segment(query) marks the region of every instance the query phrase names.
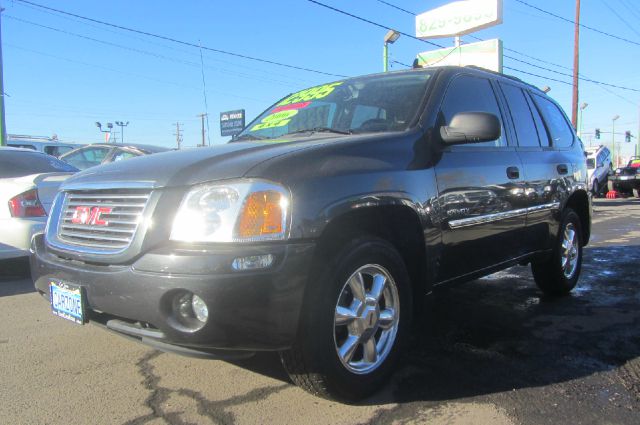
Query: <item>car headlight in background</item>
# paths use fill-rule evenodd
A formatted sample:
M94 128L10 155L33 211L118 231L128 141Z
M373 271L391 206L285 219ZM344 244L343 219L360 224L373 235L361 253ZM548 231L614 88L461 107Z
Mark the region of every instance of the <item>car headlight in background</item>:
M175 241L196 242L235 242L273 240L281 240L286 238L290 203L290 192L282 186L273 183L257 180L198 185L192 188L183 199L174 220L170 238Z

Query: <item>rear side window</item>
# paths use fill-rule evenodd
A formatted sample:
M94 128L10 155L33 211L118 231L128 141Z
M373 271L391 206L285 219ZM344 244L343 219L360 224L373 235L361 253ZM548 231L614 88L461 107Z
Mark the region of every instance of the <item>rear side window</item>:
M524 147L528 146L533 147L540 147L540 142L539 137L531 110L523 92L520 88L507 84L499 83L507 100L513 121L519 146Z
M536 103L545 122L552 142L552 146L557 147L568 147L572 145L574 139L573 132L563 113L553 102L538 95L533 95L534 102Z
M487 112L495 115L501 121L501 137L494 141L464 145L460 145L460 147L471 147L482 146L493 147L506 146L506 142L504 136L504 127L502 124L502 119L493 88L488 80L470 76L464 75L456 78L452 81L447 90L441 109L441 113L444 119L445 125L449 125L454 115L461 112Z
M67 155L62 158L65 161L80 169L85 169L94 166L100 165L106 155L110 150L109 148L101 147L89 147L87 148L81 149Z
M53 172L74 172L79 170L70 165L51 156L41 153L22 151L6 151L0 150L0 178L12 178L35 174Z
M44 148L44 152L50 155L57 157L72 150L74 148L67 146L45 146Z

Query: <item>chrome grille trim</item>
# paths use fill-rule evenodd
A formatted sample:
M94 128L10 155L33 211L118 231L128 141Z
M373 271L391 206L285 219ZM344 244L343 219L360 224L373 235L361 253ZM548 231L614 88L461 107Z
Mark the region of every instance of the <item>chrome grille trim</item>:
M75 188L64 192L61 208L56 227L56 238L60 242L83 251L87 249L97 249L101 253L110 254L124 251L131 245L141 222L152 191L148 188L137 188L128 188L90 189L84 190ZM77 206L96 207L108 207L113 210L108 213L102 213L99 218L109 224L103 226L72 223L72 217Z

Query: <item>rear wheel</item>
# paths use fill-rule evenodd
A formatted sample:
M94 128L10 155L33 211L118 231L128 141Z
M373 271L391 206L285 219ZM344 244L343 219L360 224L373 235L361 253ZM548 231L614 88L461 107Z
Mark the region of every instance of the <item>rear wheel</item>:
M598 197L598 196L600 192L600 187L597 179L595 179L593 183L592 189L592 193L593 197Z
M545 294L555 296L566 295L575 287L579 277L582 261L582 247L581 224L579 216L572 209L568 208L564 212L556 242L551 256L546 261L536 262L532 262L532 270L535 281L537 285Z
M355 401L370 395L382 385L392 372L409 328L411 316L411 288L405 265L397 250L388 242L374 237L360 237L349 242L328 261L319 277L311 281L303 315L298 339L292 349L281 353L282 363L294 383L311 393L326 398L347 401Z

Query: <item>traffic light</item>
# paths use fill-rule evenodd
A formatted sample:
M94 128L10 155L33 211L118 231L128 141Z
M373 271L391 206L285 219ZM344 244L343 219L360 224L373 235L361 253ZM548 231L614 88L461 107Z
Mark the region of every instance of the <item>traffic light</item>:
M600 130L601 129L597 128L595 130L595 137L596 139L600 139Z
M625 142L629 143L631 140L631 133L630 131L626 131L625 134Z

